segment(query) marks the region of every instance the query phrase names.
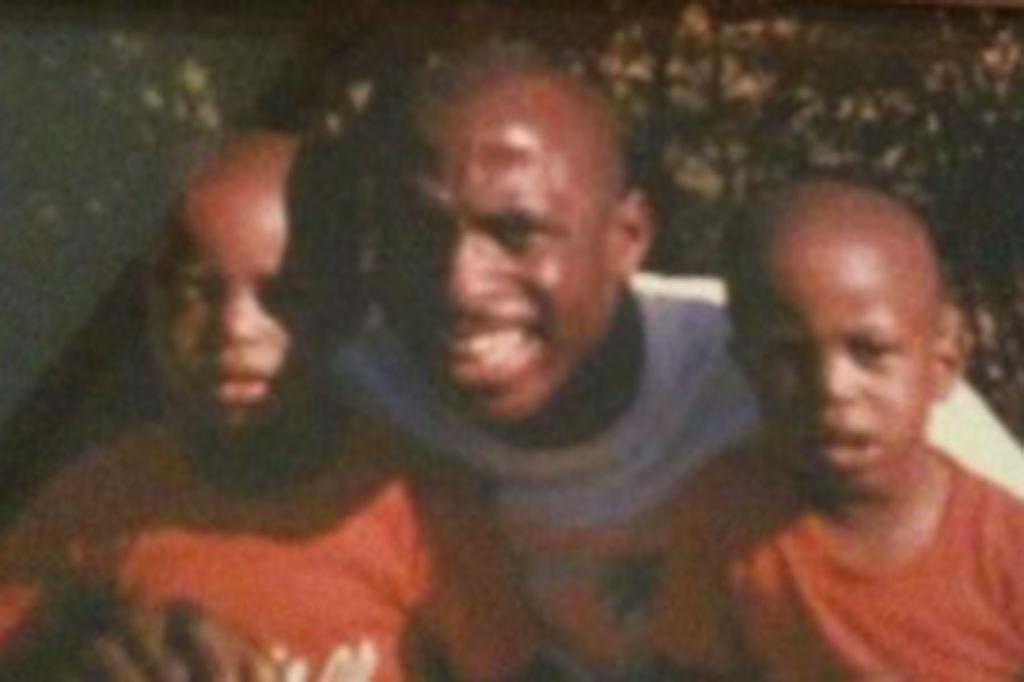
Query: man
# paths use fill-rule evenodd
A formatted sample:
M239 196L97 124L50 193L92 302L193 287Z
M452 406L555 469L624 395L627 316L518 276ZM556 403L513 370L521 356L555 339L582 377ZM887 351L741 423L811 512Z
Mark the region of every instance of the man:
M664 550L665 522L658 512L693 466L749 429L756 419L752 398L726 352L728 333L717 282L697 282L691 287L669 279L635 275L651 242L650 216L642 193L628 183L615 117L596 91L563 69L526 50L504 48L457 61L432 73L387 119L400 148L388 148L384 164L403 159L410 165L398 174L385 164L381 182L387 322L339 359L349 393L399 425L434 451L463 460L491 485L496 510L514 548L553 659L590 676L597 670L629 680L650 672L645 639ZM1024 492L1024 463L1015 444L971 395L966 409L945 413L945 434L974 419L995 444L999 462L968 462ZM948 438L950 450L965 452Z

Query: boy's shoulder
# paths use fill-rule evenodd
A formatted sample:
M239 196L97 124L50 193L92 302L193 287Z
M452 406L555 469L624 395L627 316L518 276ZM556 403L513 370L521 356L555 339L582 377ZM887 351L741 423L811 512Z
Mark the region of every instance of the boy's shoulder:
M70 517L83 521L90 516L94 517L108 507L121 510L132 502L165 500L164 494L178 485L183 474L180 442L166 424L153 422L127 430L105 443L84 452L64 465L36 491L20 518L49 518Z
M1006 544L1024 542L1024 502L1014 493L962 466L958 461L947 455L941 454L951 469L951 489L947 513L949 520L947 527L965 536L958 541L981 544L977 548L984 556L990 551L1004 551L1010 549Z

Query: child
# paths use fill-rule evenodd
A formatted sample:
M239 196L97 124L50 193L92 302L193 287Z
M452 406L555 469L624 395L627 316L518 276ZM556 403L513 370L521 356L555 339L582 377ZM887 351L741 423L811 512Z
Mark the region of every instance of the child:
M659 646L670 658L742 677L753 675L775 680L875 679L926 680L1011 680L1024 671L1024 576L1017 553L1024 542L1024 504L967 471L925 440L924 429L931 406L947 392L960 366L960 349L936 259L922 220L899 201L865 187L835 182L815 182L796 186L761 209L762 222L736 242L729 280L736 351L759 397L765 418L765 431L696 476L679 511L679 546L666 595L673 613L666 615Z
M10 641L43 597L42 581L52 577L59 586L66 572L114 587L146 610L185 603L252 643L290 679L362 679L385 682L415 678L409 663L420 638L413 636L413 620L432 621L440 638L458 628L453 666L468 678L498 679L516 653L515 640L490 621L516 609L497 607L503 593L492 574L479 578L481 609L446 587L451 584L468 594L484 568L443 565L449 547L493 538L471 522L473 492L451 475L417 470L402 446L383 429L334 405L329 386L329 358L362 317L358 224L337 224L330 202L350 201L343 166L326 147L299 147L293 138L260 132L233 141L189 181L167 245L157 264L152 298L154 341L167 384L168 414L161 422L133 430L60 474L0 543L0 640ZM231 678L253 664L218 661L216 679ZM218 648L199 634L183 657ZM361 676L343 677L339 668L356 663ZM134 652L168 649L163 642ZM484 646L473 640L475 634L491 638Z

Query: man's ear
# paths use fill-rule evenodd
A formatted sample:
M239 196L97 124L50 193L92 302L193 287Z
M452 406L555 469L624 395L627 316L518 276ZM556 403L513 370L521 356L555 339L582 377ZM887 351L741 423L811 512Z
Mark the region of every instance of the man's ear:
M629 278L642 267L653 241L654 221L652 210L646 196L641 190L633 189L626 192L619 200L614 209L615 214L610 236L610 255L616 271L623 279Z
M969 352L970 343L961 311L954 303L943 303L935 338L936 388L936 398L942 399L948 396L956 381L963 373Z

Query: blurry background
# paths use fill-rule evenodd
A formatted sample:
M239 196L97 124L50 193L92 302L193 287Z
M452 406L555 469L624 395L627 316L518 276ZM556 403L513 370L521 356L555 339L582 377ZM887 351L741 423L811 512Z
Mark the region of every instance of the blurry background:
M530 36L602 78L637 131L635 161L661 212L661 232L650 267L664 271L716 273L721 258L723 228L735 208L763 184L813 170L853 172L883 183L910 198L931 217L965 307L976 348L970 376L1019 436L1024 434L1024 242L1018 223L1024 216L1024 53L1024 12L878 4L599 0L582 9L570 2L401 2L378 0L261 4L223 1L164 0L141 7L113 2L43 8L8 3L0 12L0 508L8 510L63 458L156 411L144 338L144 268L183 174L199 151L233 129L255 124L342 135L374 95L374 85L463 37L488 32Z

